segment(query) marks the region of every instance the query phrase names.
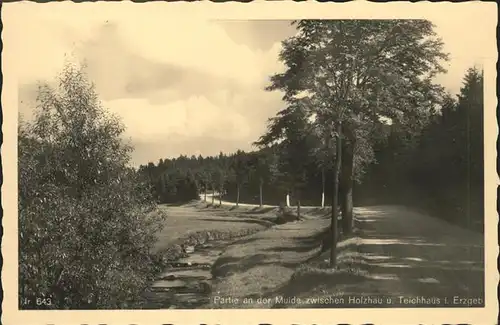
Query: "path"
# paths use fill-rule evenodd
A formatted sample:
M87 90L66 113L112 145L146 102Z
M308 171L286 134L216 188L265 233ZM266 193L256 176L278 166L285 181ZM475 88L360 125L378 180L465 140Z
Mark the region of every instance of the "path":
M440 220L397 206L355 208L360 235L340 244L339 263L347 270L334 272L327 266L328 251L299 271L294 273L298 265L305 262L318 251L319 236L323 228L330 223L327 217L308 220L276 227L256 234L249 239L233 246L223 254L213 270L221 277L215 287L210 308L252 308L287 307L291 308L336 307L361 307L361 302L355 303L344 300L325 299L321 301L299 305L294 302L277 305L246 304L230 302L226 304L215 303L215 297L268 297L273 300L279 296L302 298L316 298L376 296L392 297L392 304L406 307L427 305L436 306L453 303L453 297L470 298L480 298L484 291L484 242L481 234L465 230ZM376 305L377 301L362 304L367 307ZM481 304L480 299L475 302Z
M458 227L436 218L426 216L402 207L386 207L379 207L359 209L359 226L362 230L362 239L359 246L361 261L370 276L360 288L365 292L372 292L392 297L402 305L408 305L408 302L402 302L398 297L421 297L436 298L431 304L443 305L446 296L447 304L452 303L453 296L473 298L482 297L484 290L484 238L481 234ZM353 292L361 293L359 289ZM435 302L439 299L440 303Z

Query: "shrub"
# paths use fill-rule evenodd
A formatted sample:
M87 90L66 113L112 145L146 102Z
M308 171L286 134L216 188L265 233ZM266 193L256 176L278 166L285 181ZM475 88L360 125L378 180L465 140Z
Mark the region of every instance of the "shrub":
M67 64L59 77L59 85L55 88L43 84L39 88L35 118L30 122L20 122L18 139L19 167L19 297L39 296L46 295L51 297L52 308L62 309L125 308L142 291L150 277L152 259L149 252L155 240L155 234L161 227L164 215L154 213L155 205L148 188L128 165L132 148L122 141L124 127L116 117L109 114L100 104L93 86L88 82L83 68Z

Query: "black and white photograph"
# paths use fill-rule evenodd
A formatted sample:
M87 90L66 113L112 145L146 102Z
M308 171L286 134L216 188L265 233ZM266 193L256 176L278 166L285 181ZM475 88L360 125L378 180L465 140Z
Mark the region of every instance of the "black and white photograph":
M205 16L199 13L180 15L137 5L11 3L3 6L4 33L12 35L3 47L15 54L16 102L17 155L16 215L9 214L3 199L4 217L16 225L16 291L9 294L19 312L47 310L146 310L309 309L346 311L388 309L444 308L443 314L462 312L495 319L485 308L496 302L488 300L497 283L487 276L486 264L496 264L486 242L495 242L497 216L486 202L492 191L484 183L498 180L485 158L494 159L486 124L494 122L495 103L486 105L487 74L497 55L486 50L495 45L494 14L480 19L474 13L487 13L489 6L434 13L430 2L421 16L413 16L409 5L406 17L323 17L316 5L316 17L293 15L271 19L239 15ZM1 246L4 256L11 247ZM4 103L2 110L15 111Z

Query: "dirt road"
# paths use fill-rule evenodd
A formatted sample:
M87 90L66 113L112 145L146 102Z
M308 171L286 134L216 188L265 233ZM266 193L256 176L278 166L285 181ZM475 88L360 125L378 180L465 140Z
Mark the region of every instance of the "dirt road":
M327 218L309 219L301 222L279 226L258 233L245 241L234 245L222 255L214 270L221 277L215 288L214 297L268 297L269 305L253 302L243 304L240 298L239 303L215 304L212 308L327 307L377 307L380 302L363 299L353 300L348 297L389 297L391 306L448 306L481 305L484 288L484 246L483 235L462 229L440 220L398 206L380 206L355 209L359 231L358 235L341 244L341 251L339 256L340 270L331 270L328 266L328 251L312 261L305 262L318 251L318 241L316 237L329 222ZM278 297L299 298L300 302L283 300L276 304ZM311 297L323 299L314 301ZM331 299L338 296L343 299Z
M406 302L398 297L424 297L435 300L427 303L431 305L455 305L461 302L453 301L454 297L475 299L482 297L484 290L484 237L480 234L452 225L444 221L421 214L402 207L383 206L370 208L358 209L359 217L358 223L362 233L358 249L360 256L360 264L369 274L367 281L359 287L364 289L365 285L372 290L354 291L358 293L367 291L393 297L400 305L423 304L414 299L410 299Z

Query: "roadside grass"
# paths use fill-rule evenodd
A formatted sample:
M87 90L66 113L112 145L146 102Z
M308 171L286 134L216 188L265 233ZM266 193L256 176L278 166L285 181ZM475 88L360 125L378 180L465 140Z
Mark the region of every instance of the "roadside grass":
M358 246L360 241L360 237L351 237L339 242L337 246L337 261L336 266L332 268L330 265L330 252L328 248L324 248L324 251L318 256L299 266L291 277L291 281L302 281L307 278L313 278L317 279L321 282L323 277L336 276L338 278L341 276L348 276L352 275L359 276L363 276L368 273L359 266L364 263L358 250Z
M228 205L221 206L212 206L204 202L194 200L182 205L161 205L158 213L166 213L167 217L164 227L157 235L158 240L152 252L156 259L157 268L162 268L165 264L186 256L183 247L202 245L210 241L236 239L250 235L275 225L276 209L248 207L239 207L235 209Z
M262 265L255 265L252 272L244 274L239 273L240 270L233 270L226 273L229 278L224 280L214 290L223 289L223 292L216 292L211 303L204 308L309 308L323 307L324 303L316 305L308 304L299 304L295 301L286 303L286 299L298 298L304 302L311 297L322 298L326 301L331 297L339 294L339 292L329 290L340 285L355 285L366 280L368 273L363 266L364 262L357 251L360 238L355 236L341 240L337 246L337 265L334 269L329 266L329 249L321 246L321 242L328 233L328 229L324 229L314 237L317 238L315 247L308 247L310 258L301 263L280 263L278 255L273 262ZM216 295L240 297L239 302L223 305L215 303ZM280 297L285 297L284 301L279 301ZM231 287L229 292L227 286ZM262 303L267 300L267 304Z
M266 230L236 241L217 259L212 268L212 273L215 278L212 293L212 300L204 308L252 308L256 307L263 308L257 302L254 306L242 299L251 298L255 300L280 287L288 282L298 266L321 253L324 237L328 230L329 216L327 211L320 211L316 208L310 208L310 214L303 213L308 216L302 220L275 226ZM224 303L218 303L219 297L229 297L238 298L238 302Z
M321 254L313 258L298 266L288 282L276 290L266 293L265 296L275 302L269 308L311 308L332 307L332 305L324 303L315 304L310 302L306 303L311 297L328 302L331 297L335 297L344 293L335 289L343 286L352 285L357 285L365 281L369 274L365 267L364 262L358 250L361 238L355 235L342 240L337 245L337 261L336 266L332 268L329 263L330 253L329 249L325 248ZM280 302L278 297L296 298L296 301L288 302Z

